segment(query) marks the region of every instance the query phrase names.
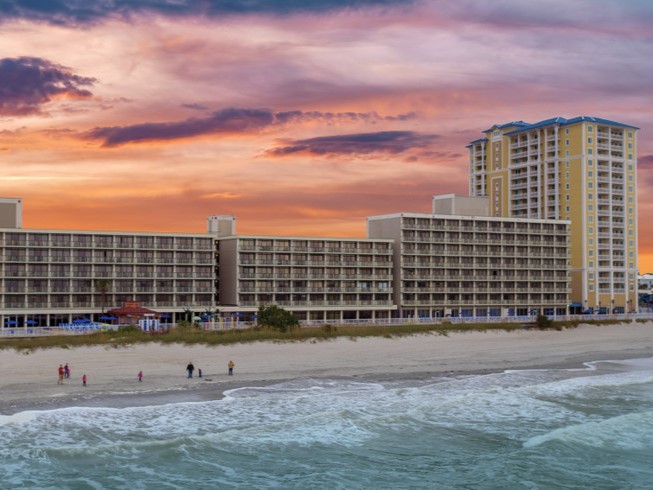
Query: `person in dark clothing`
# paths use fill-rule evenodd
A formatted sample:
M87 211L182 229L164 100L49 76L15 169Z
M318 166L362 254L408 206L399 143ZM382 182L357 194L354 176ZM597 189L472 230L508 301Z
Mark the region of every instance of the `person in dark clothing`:
M193 376L194 369L195 369L191 361L187 366L186 371L187 369L188 377L188 378L192 378Z

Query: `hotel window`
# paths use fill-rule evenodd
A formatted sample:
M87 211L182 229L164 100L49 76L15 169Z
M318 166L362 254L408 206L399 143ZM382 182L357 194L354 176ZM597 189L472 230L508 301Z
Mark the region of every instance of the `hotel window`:
M593 200L593 194L591 193L588 194L588 199L591 200Z
M566 128L565 130L565 134L567 134L568 136L569 132L569 128Z
M591 148L588 149L588 154L591 155L593 154L593 149Z
M589 244L590 246L594 245L594 241L591 237L589 240Z
M593 205L589 205L589 211L593 211L594 209Z
M594 274L595 273L591 272L589 274L589 279L592 280L594 279Z
M566 212L570 212L570 206L566 206L565 210Z
M628 138L632 138L633 137L633 133L632 132L628 132Z
M589 267L592 268L594 267L594 263L593 261L589 261Z
M588 166L593 166L593 161L594 160L590 159L588 161Z
M632 143L630 141L628 144L628 149L632 149L633 147Z
M593 227L590 227L589 230L589 234L593 234L594 232L594 231Z
M632 154L628 154L628 159L631 160L633 159L633 155Z
M570 156L570 151L568 150L565 151L565 156L568 156L566 157Z
M570 145L570 140L568 139L565 140L565 145L568 146Z
M588 189L593 189L593 184L594 183L590 182L588 184Z
M570 179L570 173L568 172L565 173L565 178L568 179Z
M592 171L588 171L588 177L593 177L593 173Z
M570 200L570 196L568 193L566 196L566 200L569 201Z
M569 190L570 189L570 185L571 184L567 183L565 185L566 190Z
M592 291L594 291L594 285L592 284L589 285L589 290ZM590 267L592 267L591 265Z
M593 142L591 137L589 137L588 140L588 144L592 144L592 142Z
M588 218L588 222L591 223L593 223L593 216L589 216Z
M593 132L593 127L592 125L588 125L588 132Z

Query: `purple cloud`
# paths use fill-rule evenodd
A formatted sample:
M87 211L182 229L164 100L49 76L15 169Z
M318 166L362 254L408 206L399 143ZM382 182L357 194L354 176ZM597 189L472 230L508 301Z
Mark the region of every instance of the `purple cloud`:
M308 139L291 141L288 145L270 150L266 153L274 156L281 157L299 153L306 153L314 155L345 155L379 153L397 154L409 150L417 148L425 148L431 145L440 136L432 134L421 134L411 131L384 131L380 132L317 137Z
M375 112L365 113L348 112L340 113L295 110L293 111L275 112L265 108L254 109L242 108L227 108L215 112L207 118L191 118L175 122L159 123L144 123L127 126L107 127L96 128L82 135L86 139L98 139L103 140L103 146L108 147L140 142L158 140L172 140L221 133L249 133L258 131L270 126L318 120L327 122L336 121L376 121L381 120L404 121L416 116L412 113L389 116L381 116ZM192 105L193 110L199 106Z
M103 145L108 147L122 145L127 143L157 140L171 140L198 136L206 134L219 133L238 133L256 131L264 128L274 122L274 116L269 109L250 109L228 108L213 113L209 118L192 118L178 122L162 123L145 123L121 127L107 127L95 128L83 136L90 139L104 139Z
M92 86L96 79L88 77L83 77L76 75L68 68L40 58L32 57L0 58L0 115L19 116L40 113L42 106L56 97L81 98L91 97L92 93L80 86Z

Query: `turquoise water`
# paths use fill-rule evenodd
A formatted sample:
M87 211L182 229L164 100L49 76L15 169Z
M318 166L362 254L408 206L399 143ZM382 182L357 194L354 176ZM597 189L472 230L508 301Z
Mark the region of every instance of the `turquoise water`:
M142 489L191 488L560 488L650 488L653 483L653 359L591 363L581 370L533 370L382 383L304 379L263 388L246 388L232 391L219 401L121 409L101 408L72 408L0 417L0 485L4 488L119 488Z

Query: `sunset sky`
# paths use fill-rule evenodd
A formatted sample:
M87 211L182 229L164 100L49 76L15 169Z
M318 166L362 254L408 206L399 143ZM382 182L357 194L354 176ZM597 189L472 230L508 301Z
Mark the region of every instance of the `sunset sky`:
M430 212L431 196L444 193L468 194L467 145L493 124L517 120L533 122L552 117L596 116L638 126L639 130L639 220L640 272L653 272L653 186L653 2L646 0L494 0L412 0L1 0L0 5L0 163L3 181L0 197L23 197L24 227L112 230L205 232L207 215L235 215L240 234L261 234L364 237L366 216L398 212Z

